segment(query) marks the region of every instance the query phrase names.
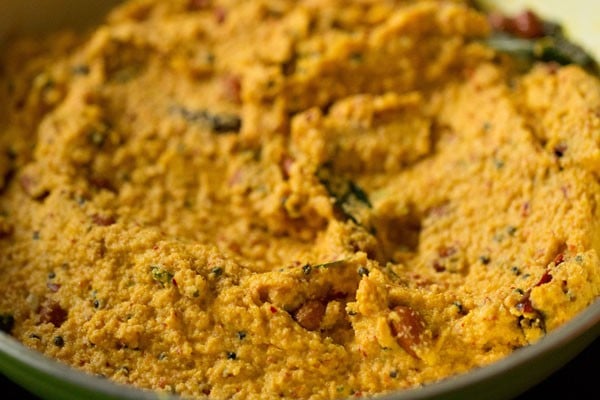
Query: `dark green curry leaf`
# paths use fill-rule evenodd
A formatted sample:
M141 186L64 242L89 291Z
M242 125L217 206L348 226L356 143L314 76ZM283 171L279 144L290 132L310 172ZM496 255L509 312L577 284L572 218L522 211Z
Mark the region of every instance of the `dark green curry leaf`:
M539 60L548 62L553 61L562 65L575 64L591 72L598 73L598 66L593 58L581 47L563 37L545 37L535 42L534 55Z
M191 123L199 123L205 125L214 133L220 134L229 133L237 133L240 131L242 123L241 119L238 115L230 113L215 113L205 109L193 110L180 105L175 105L171 107L171 113L179 116Z
M159 265L152 265L150 268L152 277L154 280L160 283L164 286L167 284L171 283L173 278L173 274L168 271L161 266Z
M311 269L326 268L340 266L344 264L345 264L346 260L344 259L339 259L341 260L337 260L329 262L322 263L310 266L313 268Z
M319 181L323 184L330 196L334 197L334 207L343 219L348 219L359 225L364 225L364 220L365 212L372 207L367 194L361 187L351 180L333 173L327 165L323 165L318 169L316 174Z
M544 20L529 10L512 17L504 15L497 11L487 10L494 32L486 41L489 46L499 51L510 55L521 61L525 61L525 65L528 69L535 61L550 62L555 62L561 65L575 64L594 74L598 74L598 66L595 60L580 46L572 42L565 36L564 31L559 24Z

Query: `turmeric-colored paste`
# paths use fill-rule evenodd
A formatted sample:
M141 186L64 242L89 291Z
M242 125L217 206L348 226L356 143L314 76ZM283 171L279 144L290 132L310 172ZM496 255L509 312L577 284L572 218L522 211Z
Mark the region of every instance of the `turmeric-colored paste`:
M600 83L580 67L540 63L524 74L482 41L491 31L486 17L462 1L288 0L135 0L116 8L102 25L85 35L62 31L42 39L21 39L6 44L0 64L0 324L25 345L78 368L119 382L194 398L295 398L328 399L375 394L426 384L491 363L535 342L591 304L600 292Z

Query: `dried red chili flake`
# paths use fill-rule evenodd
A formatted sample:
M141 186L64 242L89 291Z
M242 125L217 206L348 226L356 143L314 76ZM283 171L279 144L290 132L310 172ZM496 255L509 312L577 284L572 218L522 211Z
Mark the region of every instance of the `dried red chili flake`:
M162 389L166 386L167 382L165 378L164 377L160 377L158 382L158 386Z
M38 177L31 174L22 174L19 180L20 185L24 192L30 197L35 200L42 200L49 195L49 191L43 188L40 183Z
M278 311L276 307L272 306L270 306L270 309L271 313L275 314Z
M525 202L524 202L521 208L521 215L522 217L526 217L529 216L531 207L529 202L527 201Z
M109 226L115 223L116 221L115 217L111 215L105 216L107 215L93 214L91 217L93 223L99 226Z
M561 66L558 62L552 61L551 61L543 64L543 66L549 74L553 74L552 75L557 73Z
M525 313L535 313L536 311L533 307L530 298L530 291L527 291L523 296L521 300L516 304L516 308L522 312Z
M553 277L552 276L547 270L542 276L538 282L535 286L541 286L539 285L545 284L551 281Z
M445 266L441 264L438 260L435 260L432 265L435 271L438 272L443 272L446 270Z
M442 217L448 214L450 210L449 204L448 203L445 203L429 208L426 212L427 217L438 218Z
M305 112L304 113L304 117L307 122L311 122L316 120L321 116L321 112L320 110L315 108L316 109L310 109ZM598 111L599 119L600 117L600 111Z
M280 163L280 167L282 171L283 176L285 179L289 179L291 171L292 166L294 163L294 158L290 156L286 155L282 159Z
M9 223L0 217L0 239L6 238L12 235L14 230L14 229L13 225Z
M210 0L189 0L187 8L191 11L194 11L206 8L210 6L211 2Z
M565 261L565 258L564 253L559 253L553 260L555 265L559 265Z
M221 94L224 99L237 104L241 104L241 80L240 76L233 74L226 74L221 77L220 81L221 85Z
M531 289L524 293L524 294L520 301L516 304L516 308L525 314L536 314L541 315L539 311L534 308L531 302L530 297L531 293ZM549 282L552 280L552 276L547 270L542 276L538 282L534 287L536 287Z
M56 283L50 282L47 283L47 288L52 292L56 292L60 289L61 285Z
M62 308L58 303L52 300L47 300L38 308L39 319L41 323L52 323L56 327L60 327L66 320L68 315L67 311Z
M228 181L228 186L231 187L235 186L237 184L242 182L243 178L243 173L241 169L238 169L232 174Z
M512 33L519 37L529 39L534 38L538 38L544 36L544 28L542 20L533 12L530 10L526 10L512 18L512 24L511 29Z
M511 18L499 12L495 11L488 14L488 21L493 30L507 32L511 28L512 22Z
M30 196L32 195L32 191L34 187L35 187L37 183L37 179L36 179L29 175L24 174L20 177L19 182L21 187L24 191L24 192Z
M97 189L104 189L115 192L115 189L110 180L104 178L98 177L91 177L89 180L90 185L91 185Z
M444 258L449 257L455 254L456 254L457 250L456 247L452 246L442 246L438 248L438 252L439 256Z
M215 19L218 24L221 24L225 22L227 15L227 11L225 8L221 7L215 7L213 14Z
M440 246L437 251L439 256L442 259L437 259L433 261L432 266L436 272L444 272L447 268L445 259L447 259L452 256L456 254L459 250L454 246Z
M543 37L545 35L543 22L535 13L530 10L526 10L521 13L513 17L506 16L498 12L493 12L488 15L488 20L491 26L494 30L509 33L515 36L526 39L530 39Z

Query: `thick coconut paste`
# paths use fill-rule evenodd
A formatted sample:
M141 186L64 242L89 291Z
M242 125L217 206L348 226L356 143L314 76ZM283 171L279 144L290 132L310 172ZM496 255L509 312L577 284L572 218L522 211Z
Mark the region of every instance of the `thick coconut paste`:
M24 344L79 369L123 383L195 398L297 398L328 399L368 395L423 385L494 362L538 340L591 304L600 292L600 83L580 67L540 63L524 73L509 59L485 44L490 28L487 17L461 1L279 0L164 1L143 0L126 2L111 13L104 24L85 34L60 32L44 38L16 40L5 46L0 66L0 326Z

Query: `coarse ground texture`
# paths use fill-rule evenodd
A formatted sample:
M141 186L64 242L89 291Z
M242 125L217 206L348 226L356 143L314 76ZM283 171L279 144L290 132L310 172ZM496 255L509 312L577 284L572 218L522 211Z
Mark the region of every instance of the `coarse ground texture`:
M486 18L460 1L283 0L161 1L129 1L112 12L105 23L84 36L62 31L46 38L15 40L5 47L0 64L0 326L30 347L81 369L120 382L190 397L330 399L371 394L423 385L488 364L540 339L593 302L600 292L600 84L580 68L540 64L524 75L517 74L509 61L480 42L490 33Z

